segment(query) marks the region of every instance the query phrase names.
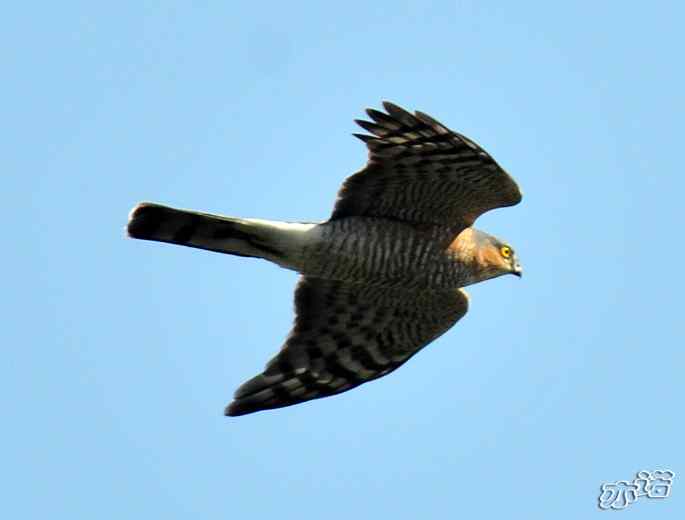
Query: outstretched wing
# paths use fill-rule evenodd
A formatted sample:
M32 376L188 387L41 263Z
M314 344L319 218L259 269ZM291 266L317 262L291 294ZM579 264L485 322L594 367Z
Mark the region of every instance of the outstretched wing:
M464 290L410 292L400 289L388 289L357 285L310 277L302 277L295 292L296 317L294 325L280 352L269 362L263 372L240 386L235 393L234 400L226 409L226 415L235 416L262 410L282 407L343 392L389 373L401 365L422 348L448 330L467 312L468 298Z
M386 113L367 108L367 113L374 122L356 120L359 125L374 135L353 134L366 143L369 151L369 159L365 168L346 179L341 188L331 218L336 219L352 216L364 216L393 218L415 223L425 223L447 226L455 234L472 225L476 218L488 210L517 204L521 199L521 193L515 181L476 143L464 136L450 130L431 117L418 111L413 114L389 102L383 102Z

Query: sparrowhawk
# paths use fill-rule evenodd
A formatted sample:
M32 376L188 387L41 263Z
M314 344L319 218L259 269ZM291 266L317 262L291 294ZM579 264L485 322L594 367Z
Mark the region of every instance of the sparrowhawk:
M390 373L454 325L468 310L468 296L462 287L506 274L522 275L513 247L471 226L486 210L518 204L522 195L515 181L479 145L421 112L412 113L385 101L385 112L367 109L371 121L356 120L369 134L353 134L366 143L369 154L366 166L343 182L330 219L321 223L299 223L228 217L183 210L145 202L135 207L129 216L128 235L135 238L171 243L236 255L261 258L302 274L295 290L295 321L282 347L261 373L240 386L224 413L236 416L338 394Z

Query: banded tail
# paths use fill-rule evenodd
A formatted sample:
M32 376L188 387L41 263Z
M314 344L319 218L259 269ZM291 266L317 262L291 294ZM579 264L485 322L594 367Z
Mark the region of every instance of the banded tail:
M229 217L173 208L143 201L130 212L127 228L128 235L133 238L169 243L239 256L262 258L289 269L300 270L302 247L311 237L309 231L315 228L317 224L289 223L285 222Z

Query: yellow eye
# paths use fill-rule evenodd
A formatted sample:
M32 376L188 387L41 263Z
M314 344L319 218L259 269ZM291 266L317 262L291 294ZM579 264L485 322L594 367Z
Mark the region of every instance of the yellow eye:
M500 248L500 252L502 256L502 257L507 258L507 259L511 257L512 253L512 251L510 247L508 246L503 246Z

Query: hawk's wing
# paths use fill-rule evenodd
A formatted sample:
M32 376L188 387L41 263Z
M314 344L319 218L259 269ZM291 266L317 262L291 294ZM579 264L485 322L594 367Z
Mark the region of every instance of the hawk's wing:
M359 385L387 374L401 365L422 348L445 332L467 312L468 298L464 290L410 292L400 289L388 289L357 285L310 277L302 277L295 292L296 317L294 325L280 352L268 363L263 373L247 381L236 390L233 402L226 409L226 415L242 415L261 410L282 407L343 392Z
M472 225L477 217L488 210L517 204L522 198L516 183L494 160L489 154L468 138L450 130L431 117L418 111L412 114L389 102L383 102L387 114L371 109L366 112L375 122L356 120L359 125L374 135L354 134L366 143L369 150L369 159L365 168L344 180L331 219L354 216L387 217L417 223L426 223L448 226L454 234Z

